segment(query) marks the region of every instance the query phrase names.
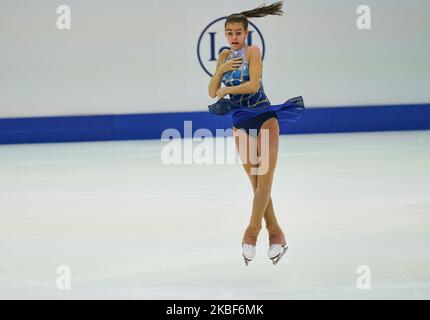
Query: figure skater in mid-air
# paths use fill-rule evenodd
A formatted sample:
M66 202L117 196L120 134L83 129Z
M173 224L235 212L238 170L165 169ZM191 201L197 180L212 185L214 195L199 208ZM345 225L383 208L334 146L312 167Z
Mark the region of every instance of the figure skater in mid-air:
M257 237L262 227L262 221L264 217L269 238L268 256L272 261L274 265L278 263L288 248L283 231L276 218L271 197L271 190L278 153L279 137L279 121L287 121L294 122L301 117L304 110L304 104L301 96L289 99L285 103L272 106L264 91L262 81L262 66L261 55L259 47L254 45L249 46L245 43L248 35L248 18L263 17L269 15L282 15L282 1L278 1L269 6L261 5L255 9L229 15L225 22L225 35L231 49L220 52L215 72L209 83L208 91L211 98L219 98L217 102L208 107L210 113L222 116L231 116L232 120L235 143L240 159L253 187L254 194L250 221L244 233L242 243L242 253L246 265L255 258ZM259 159L268 159L262 171L263 163L255 160L255 152ZM267 134L268 139L262 139L262 133ZM239 145L245 141L246 147ZM226 86L221 88L221 81ZM228 94L230 99L223 98ZM263 152L269 153L264 156Z

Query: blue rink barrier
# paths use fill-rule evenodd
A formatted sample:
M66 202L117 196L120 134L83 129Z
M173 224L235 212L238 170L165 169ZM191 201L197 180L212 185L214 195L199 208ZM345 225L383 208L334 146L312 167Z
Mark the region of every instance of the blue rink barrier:
M138 114L100 115L13 118L6 118L0 119L0 144L63 142L97 141L147 139L160 139L162 133L165 129L172 128L177 130L184 138L184 121L192 121L192 132L201 128L209 129L215 135L215 129L228 129L232 127L230 118L213 115L206 111L201 112L152 113ZM295 123L280 122L281 134L333 133L348 132L415 130L421 130L430 129L430 104L416 104L414 105L358 106L350 107L332 107L306 108L303 117Z

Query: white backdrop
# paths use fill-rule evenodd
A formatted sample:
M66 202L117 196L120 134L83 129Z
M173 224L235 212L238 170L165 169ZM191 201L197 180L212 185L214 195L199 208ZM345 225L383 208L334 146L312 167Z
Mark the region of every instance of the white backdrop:
M232 13L254 8L264 2L245 0L226 1L128 0L78 0L60 1L0 0L0 117L14 117L58 115L115 114L152 112L207 111L207 105L215 101L206 95L209 77L200 64L197 51L206 66L213 72L216 61L209 61L208 35L204 33L198 49L198 41L204 29L213 21ZM297 0L285 2L285 15L251 19L260 31L265 44L263 83L270 100L274 105L296 95L303 95L307 107L339 106L430 102L430 45L427 37L430 32L430 2L426 0L399 1L395 0L341 1ZM57 6L67 3L71 8L72 30L57 30ZM356 27L357 7L363 3L371 7L371 30L360 30ZM216 49L228 44L223 34L217 33ZM257 45L262 41L255 38Z

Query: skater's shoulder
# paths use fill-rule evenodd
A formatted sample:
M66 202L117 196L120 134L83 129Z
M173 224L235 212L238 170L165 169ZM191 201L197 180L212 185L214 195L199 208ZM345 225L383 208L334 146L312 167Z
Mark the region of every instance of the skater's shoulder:
M260 56L261 54L260 48L256 45L253 45L249 46L247 53L254 55Z

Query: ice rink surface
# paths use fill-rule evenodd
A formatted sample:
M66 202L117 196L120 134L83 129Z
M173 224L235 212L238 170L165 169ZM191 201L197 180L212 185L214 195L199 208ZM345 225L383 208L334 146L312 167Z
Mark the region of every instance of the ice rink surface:
M284 230L290 248L276 267L266 256L268 237L264 227L259 237L256 258L246 268L241 255L241 239L251 213L252 188L241 164L163 164L160 154L167 142L158 140L12 145L0 145L0 299L328 299L430 299L430 131L385 132L291 135L281 135L279 155L272 192L272 197L276 215ZM69 266L71 273L71 289L57 289L57 281L65 275L56 269L62 265ZM370 289L357 286L363 278L362 270L366 270L366 281L370 280Z

